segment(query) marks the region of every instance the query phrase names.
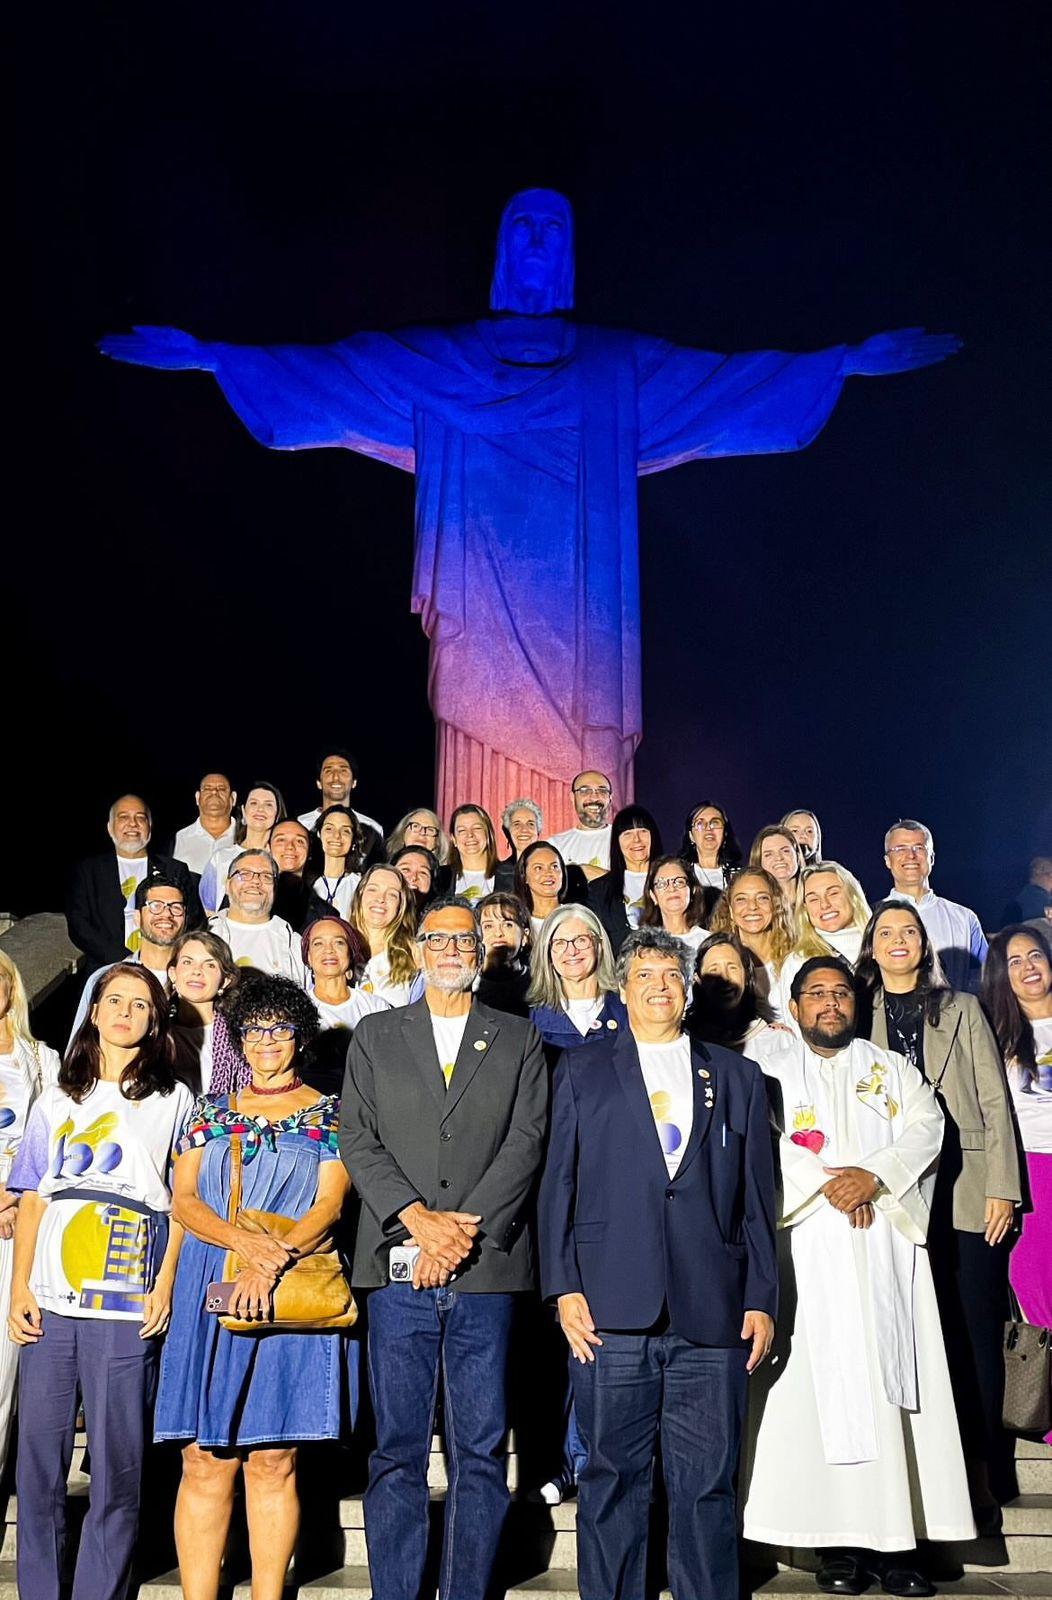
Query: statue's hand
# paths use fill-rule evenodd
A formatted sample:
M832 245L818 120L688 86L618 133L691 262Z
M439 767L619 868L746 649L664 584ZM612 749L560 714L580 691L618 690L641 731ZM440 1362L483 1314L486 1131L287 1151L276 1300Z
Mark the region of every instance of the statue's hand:
M913 370L937 363L956 353L961 348L962 340L954 334L929 334L918 326L873 335L858 346L849 348L842 359L844 375L878 376Z
M209 345L178 329L156 326L136 326L131 334L108 334L98 341L97 348L104 354L123 362L168 370L216 370L218 363Z

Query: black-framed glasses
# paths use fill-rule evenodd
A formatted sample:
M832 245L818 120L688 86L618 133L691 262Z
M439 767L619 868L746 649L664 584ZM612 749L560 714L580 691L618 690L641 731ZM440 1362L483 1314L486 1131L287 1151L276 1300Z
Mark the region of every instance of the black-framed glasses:
M436 953L446 950L451 944L455 945L458 952L466 954L474 952L478 944L478 936L473 933L447 934L435 932L430 932L420 936L419 942L425 945L431 951Z
M147 910L154 915L159 915L163 912L168 912L174 917L179 918L184 917L186 908L183 902L171 902L159 900L145 900L141 909Z
M550 952L554 955L561 955L571 951L583 951L591 947L594 941L594 936L590 934L582 934L571 938L563 937L553 937L550 943Z
M411 830L432 838L437 838L440 829L432 825L411 821L406 826L405 830L407 833Z
M674 877L664 877L654 879L652 887L656 890L665 890L669 889L689 887L689 880L681 875Z
M231 876L242 882L256 882L273 884L275 880L273 874L268 870L238 869Z
M252 1024L244 1025L239 1028L240 1037L245 1043L254 1044L262 1043L268 1037L276 1043L287 1043L294 1039L298 1030L296 1024L285 1022L267 1026Z

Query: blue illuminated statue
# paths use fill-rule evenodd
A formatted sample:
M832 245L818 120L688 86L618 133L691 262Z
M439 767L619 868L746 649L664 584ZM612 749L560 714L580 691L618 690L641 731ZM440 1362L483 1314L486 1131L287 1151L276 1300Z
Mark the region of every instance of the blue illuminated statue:
M330 345L241 346L201 341L174 329L147 327L101 340L100 349L119 360L161 368L211 370L231 406L259 442L280 450L343 446L416 474L415 551L412 601L430 641L429 695L438 730L437 806L443 817L461 800L482 803L495 815L510 797L529 793L543 806L549 830L568 824L566 782L579 769L596 768L611 775L619 802L632 797L632 760L641 736L640 641L636 478L696 458L796 450L808 444L825 425L848 375L878 376L930 365L958 349L958 339L911 328L803 355L765 351L727 356L572 321L574 265L573 215L565 197L539 188L514 195L501 218L488 317L463 325L360 334Z

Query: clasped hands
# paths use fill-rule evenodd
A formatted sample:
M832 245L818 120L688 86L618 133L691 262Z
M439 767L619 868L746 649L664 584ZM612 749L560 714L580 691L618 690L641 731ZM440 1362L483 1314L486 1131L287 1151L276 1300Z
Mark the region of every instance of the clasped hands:
M244 1265L237 1275L229 1306L229 1315L245 1320L267 1320L270 1316L273 1290L280 1276L297 1258L296 1252L270 1235L236 1229L237 1238L233 1248Z
M836 1209L845 1214L850 1225L855 1228L867 1229L873 1224L875 1214L872 1203L881 1184L877 1176L863 1168L849 1166L840 1168L823 1167L831 1177L821 1190L828 1202Z
M474 1248L482 1219L481 1215L457 1211L432 1211L417 1200L399 1212L399 1219L409 1232L410 1242L419 1248L420 1253L414 1265L412 1284L413 1289L444 1287Z

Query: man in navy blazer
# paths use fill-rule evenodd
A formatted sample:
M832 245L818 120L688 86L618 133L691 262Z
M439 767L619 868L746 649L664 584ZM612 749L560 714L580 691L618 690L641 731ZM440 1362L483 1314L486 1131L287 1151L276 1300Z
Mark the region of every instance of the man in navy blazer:
M550 1140L539 1197L539 1242L543 1293L558 1302L559 1320L570 1346L576 1413L588 1460L579 1480L578 1573L581 1600L644 1600L647 1535L654 1458L659 1429L669 1509L668 1574L674 1600L736 1600L738 1590L735 1485L748 1375L771 1348L777 1300L774 1176L767 1102L760 1068L728 1050L693 1042L681 1030L691 970L688 951L663 930L643 928L624 941L616 969L630 1025L585 1051L564 1052L554 1074Z

